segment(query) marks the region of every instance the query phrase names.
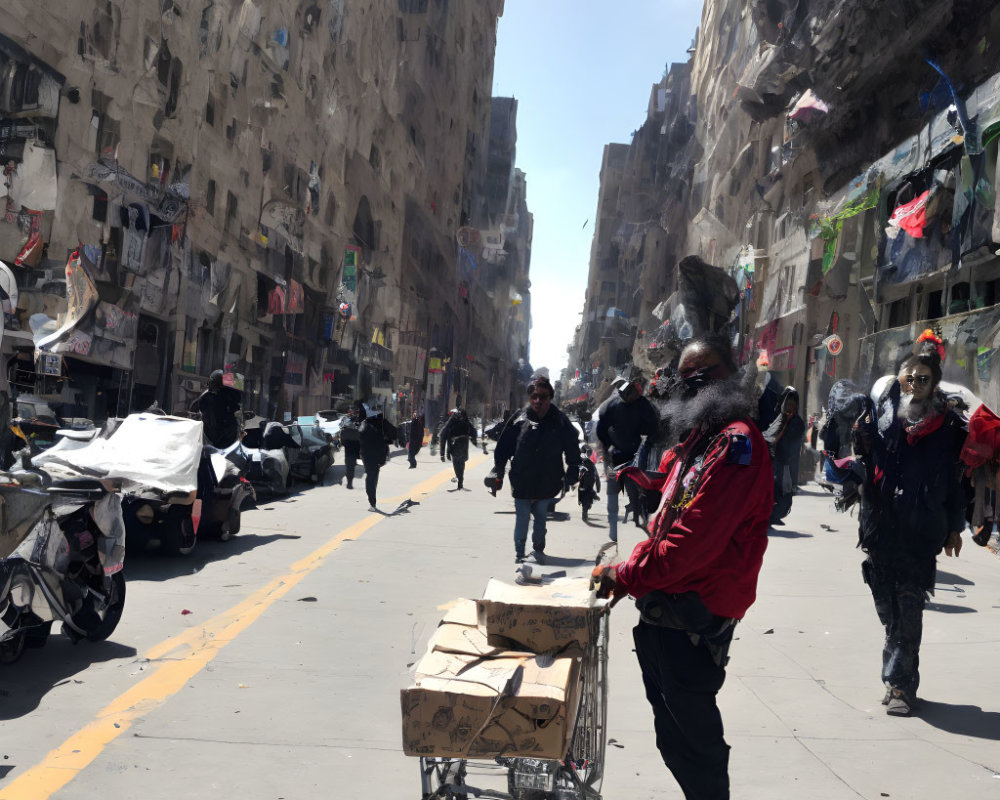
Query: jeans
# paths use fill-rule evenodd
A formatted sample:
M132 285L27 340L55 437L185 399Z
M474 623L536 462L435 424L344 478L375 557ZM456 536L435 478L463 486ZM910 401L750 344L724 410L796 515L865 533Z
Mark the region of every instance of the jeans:
M356 448L345 446L344 450L345 454L345 475L347 487L352 489L356 470L356 466L359 455Z
M416 456L419 452L423 444L421 443L410 442L408 448L408 460L410 467L416 468Z
M376 506L376 491L380 469L380 465L365 465L365 488L370 506Z
M919 684L919 649L922 637L922 616L926 600L926 593L918 580L870 558L862 565L863 575L871 590L877 614L885 629L885 636L882 658L882 680L887 688L900 690L910 703L915 701Z
M607 504L607 512L609 531L609 539L612 541L617 541L617 516L619 509L619 487L616 473L612 473L606 477L606 485L605 489Z
M463 487L464 476L466 463L466 460L453 459L453 466L459 489Z
M640 621L633 631L636 652L642 675L647 698L653 710L656 743L664 762L679 784L687 800L729 800L728 762L730 749L725 740L721 716L715 698L725 679L725 669L716 664L706 646L693 643L687 632L653 625Z
M514 539L516 555L523 556L525 552L529 520L529 516L533 516L534 520L532 532L532 540L533 550L544 552L545 547L546 523L546 517L553 501L551 498L547 499L534 500L525 498L515 498L515 518Z

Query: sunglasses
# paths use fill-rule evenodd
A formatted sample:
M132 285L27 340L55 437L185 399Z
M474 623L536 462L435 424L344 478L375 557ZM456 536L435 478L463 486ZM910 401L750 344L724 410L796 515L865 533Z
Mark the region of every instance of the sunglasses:
M533 393L529 395L531 400L542 400L549 399L550 395L547 393Z
M931 380L931 376L925 375L917 375L909 374L911 375L906 375L904 379L907 384L912 385L924 386L930 383Z

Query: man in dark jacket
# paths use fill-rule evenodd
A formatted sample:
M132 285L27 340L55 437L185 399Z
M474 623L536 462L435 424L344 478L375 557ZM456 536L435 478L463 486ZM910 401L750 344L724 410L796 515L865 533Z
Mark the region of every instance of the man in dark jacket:
M470 439L473 446L477 444L476 431L467 414L463 409L455 409L442 429L440 438L443 446L450 453L457 481L458 490L464 489L464 479L465 465L469 456L469 447Z
M619 380L615 392L600 406L596 434L604 450L607 509L610 541L617 541L617 516L619 507L618 498L619 491L616 468L630 464L638 452L645 436L650 439L658 432L658 415L649 400L642 395L641 374L634 374L628 378Z
M547 378L539 377L528 388L529 406L514 417L505 427L494 451L493 487L500 488L507 463L511 462L511 488L515 501L516 516L514 533L515 561L524 562L529 518L534 517L532 535L533 555L537 563L543 564L545 556L546 516L554 498L563 489L564 481L571 485L577 481L580 459L578 432L570 421L552 402L554 391ZM562 466L565 457L566 469Z
M416 468L416 456L419 452L423 444L424 428L424 416L414 411L409 425L408 448L408 454L409 468L412 469Z
M361 457L365 470L365 486L368 500L370 504L369 511L377 512L376 493L380 469L386 462L389 450L389 443L395 441L397 434L395 427L386 421L380 411L371 409L361 426L360 433L360 445Z
M632 633L648 701L652 705L657 748L688 800L729 800L728 749L716 697L725 680L729 649L735 625L755 600L757 581L766 547L773 481L770 456L760 431L750 419L754 411L752 368L737 372L728 340L710 335L690 342L681 353L678 370L683 386L681 397L669 400L664 409L681 441L664 454L659 470L666 475L661 503L648 525L649 538L639 543L624 564L597 567L594 574L602 596L633 596L642 617Z
M861 491L859 545L867 556L861 570L873 596L876 612L885 629L881 677L887 691L882 701L889 715L908 716L917 704L919 649L922 636L922 614L928 594L933 592L936 580L936 558L943 548L948 556L960 553L967 500L962 486L959 456L965 437L965 421L948 406L947 399L937 388L941 378L941 358L933 348L905 360L901 368L899 381L893 381L859 427L857 446L868 474Z
M193 412L200 412L204 428L204 437L212 446L221 449L233 444L240 437L240 424L236 417L242 403L242 392L234 388L225 386L223 382L223 371L215 370L210 375L207 389L190 405L189 410Z

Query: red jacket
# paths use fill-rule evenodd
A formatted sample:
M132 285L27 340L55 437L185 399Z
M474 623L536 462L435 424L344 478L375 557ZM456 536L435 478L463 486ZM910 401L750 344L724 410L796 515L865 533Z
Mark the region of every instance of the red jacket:
M684 470L684 452L696 452L703 439L694 435L676 449L666 452L659 471L668 474L661 504L647 526L651 536L636 546L628 560L617 567L617 589L638 598L655 589L671 594L695 590L713 615L741 619L755 599L757 581L762 562L773 503L773 469L767 446L758 428L746 419L729 423L720 433L711 434L703 455ZM675 510L668 508L680 480L682 488L676 492Z

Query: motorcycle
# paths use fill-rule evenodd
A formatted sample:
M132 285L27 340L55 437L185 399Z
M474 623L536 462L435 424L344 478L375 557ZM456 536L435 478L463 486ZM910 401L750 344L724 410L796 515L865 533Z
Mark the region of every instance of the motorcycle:
M120 497L109 482L82 477L55 481L42 471L18 471L0 474L0 656L0 663L11 663L19 659L26 647L43 647L54 621L62 622L62 632L72 640L103 641L113 633L123 614L126 592L123 568L126 533L122 519Z

